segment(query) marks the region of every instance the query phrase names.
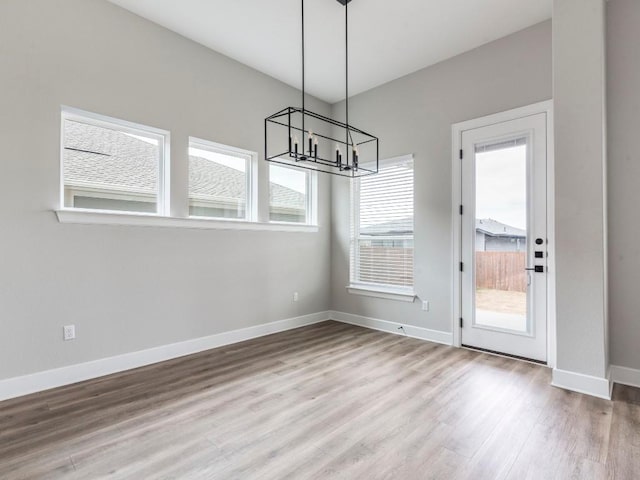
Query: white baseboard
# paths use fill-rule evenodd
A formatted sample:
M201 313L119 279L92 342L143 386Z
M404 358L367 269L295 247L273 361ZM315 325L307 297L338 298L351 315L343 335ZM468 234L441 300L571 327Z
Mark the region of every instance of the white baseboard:
M443 332L405 324L391 322L383 320L335 311L330 311L330 318L337 321L394 334L405 335L410 337L429 341L452 346L453 336L451 332ZM403 331L397 328L403 326Z
M0 380L0 401L83 381L152 364L259 337L321 322L330 319L330 312L320 312L307 315L217 334L121 355L101 359L8 379Z
M613 384L613 382L607 378L596 377L575 372L558 369L557 368L552 371L552 385L561 388L610 400Z
M610 370L610 377L613 382L624 385L640 388L640 370L621 366L611 365Z
M439 331L357 315L333 311L316 313L222 333L116 356L12 378L0 380L0 401L108 375L196 353L223 346L328 320L332 320L394 334L402 335L452 346L453 338L452 333ZM553 370L552 385L558 387L607 399L611 399L611 391L613 382L640 388L640 370L617 366L611 366L610 379L590 376L558 369ZM403 327L404 332L398 329L399 325Z

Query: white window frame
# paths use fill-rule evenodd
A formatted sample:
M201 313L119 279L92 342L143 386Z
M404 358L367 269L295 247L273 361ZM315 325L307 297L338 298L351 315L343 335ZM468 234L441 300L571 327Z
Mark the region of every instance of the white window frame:
M548 243L546 247L548 253L547 262L548 277L547 326L547 366L554 368L557 361L556 328L557 324L556 309L555 213L555 190L554 167L555 163L554 148L554 105L553 100L547 100L526 106L458 123L452 125L452 210L451 214L452 222L452 279L452 315L451 320L453 336L452 346L461 347L461 331L459 319L461 315L461 288L459 266L461 259L461 217L459 213L459 206L462 194L461 177L461 164L459 156L463 131L488 125L500 123L540 113L546 113L547 123L547 232Z
M317 204L318 174L316 171L305 169L300 169L282 164L269 163L267 170L267 188L266 197L267 203L266 214L268 223L273 225L306 226L318 226L318 221ZM271 166L298 171L302 171L306 176L306 190L307 192L305 200L305 222L288 222L284 221L270 220L270 198L268 189L270 184L270 178Z
M169 216L170 196L170 132L157 128L115 118L62 105L61 113L60 136L60 210L113 214L159 216ZM158 176L158 189L156 199L156 212L119 211L102 209L83 209L65 206L64 146L65 136L65 120L67 120L110 129L158 140L159 155ZM106 193L104 197L108 199L110 194Z
M357 243L360 238L359 230L360 218L360 178L355 178L351 186L351 209L350 216L351 220L350 231L350 253L349 284L346 288L349 293L354 294L400 301L412 302L416 299L415 286L415 277L414 284L408 287L403 287L390 285L360 282L356 280L358 276L354 270L359 264L359 250L357 247ZM413 162L414 158L412 154L408 154L383 160L380 161L380 169L391 166L408 162ZM415 209L413 218L414 228L414 232L411 236L414 246L415 253ZM413 170L414 184L414 205L415 203L415 170ZM415 254L414 256L414 273L415 271Z
M244 219L239 219L220 217L212 217L191 215L187 218L206 220L240 222L258 222L258 162L258 154L255 152L215 142L194 137L189 137L188 149L195 148L219 154L247 159L246 182L246 210ZM187 187L187 200L190 204L189 192Z
M61 105L59 158L60 158L58 207L54 210L60 223L95 225L108 225L150 227L185 228L207 230L237 230L318 233L317 195L318 181L316 171L307 176L307 223L285 222L270 222L268 218L269 199L268 190L268 165L259 165L258 153L193 137L187 137L190 141L221 148L222 150L251 155L250 175L250 200L247 204L248 219L217 218L211 217L189 217L188 212L188 185L183 188L176 188L176 193L170 192L170 175L172 166L170 161L171 139L169 131L79 109ZM127 133L159 139L160 158L158 184L157 207L156 212L147 212L65 207L64 168L64 124L66 119L74 121L117 130ZM188 171L188 148L184 151L185 170ZM178 214L171 214L171 206L181 205ZM121 195L104 193L104 198L113 198L120 199ZM78 191L92 192L91 187L78 187Z

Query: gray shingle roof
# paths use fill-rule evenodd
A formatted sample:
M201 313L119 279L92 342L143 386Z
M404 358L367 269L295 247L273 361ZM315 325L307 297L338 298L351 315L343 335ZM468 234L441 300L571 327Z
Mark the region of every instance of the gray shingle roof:
M64 161L65 185L102 188L152 194L157 191L158 179L158 146L122 132L74 121L65 120ZM191 193L201 198L213 197L218 198L239 199L245 196L246 190L245 173L198 156L190 156L189 180ZM305 195L282 185L270 182L270 193L273 205L305 210Z
M518 237L526 238L526 232L525 230L510 226L492 219L476 219L476 230L491 236Z
M413 229L413 217L406 217L378 224L368 226L361 229L361 233L369 235L402 234L412 233ZM491 236L517 237L526 238L526 231L515 227L510 226L492 219L476 219L476 230Z
M292 208L301 210L305 210L305 195L287 187L271 182L270 183L270 197L271 205L275 207L281 207Z
M144 193L152 193L157 190L158 176L157 160L159 147L118 131L66 120L65 125L64 175L66 184L113 188Z
M361 229L359 233L367 235L398 235L409 234L413 232L413 217L406 217L402 218L396 219L390 221L378 224L370 225Z
M189 189L192 194L201 197L209 197L241 199L245 197L246 191L246 187L245 174L238 170L209 160L198 156L190 156L189 175Z

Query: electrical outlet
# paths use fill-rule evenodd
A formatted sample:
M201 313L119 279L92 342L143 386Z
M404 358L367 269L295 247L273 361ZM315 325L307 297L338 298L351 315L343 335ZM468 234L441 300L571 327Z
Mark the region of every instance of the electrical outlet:
M293 300L294 302L298 302L299 298L299 296L298 292L294 292L293 295Z
M71 340L75 339L75 325L68 325L63 327L63 337L65 341Z
M423 301L422 304L422 310L425 311L429 311L430 307L429 301Z

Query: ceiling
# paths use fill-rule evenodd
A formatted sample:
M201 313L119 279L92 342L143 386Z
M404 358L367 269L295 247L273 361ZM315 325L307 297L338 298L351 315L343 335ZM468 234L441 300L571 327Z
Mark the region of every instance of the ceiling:
M350 95L359 93L464 52L550 18L552 11L552 0L354 0L349 4L350 70ZM113 3L297 88L301 86L300 0L109 0ZM335 0L306 0L305 5L306 31L306 91L332 104L345 97L344 72L344 7Z

